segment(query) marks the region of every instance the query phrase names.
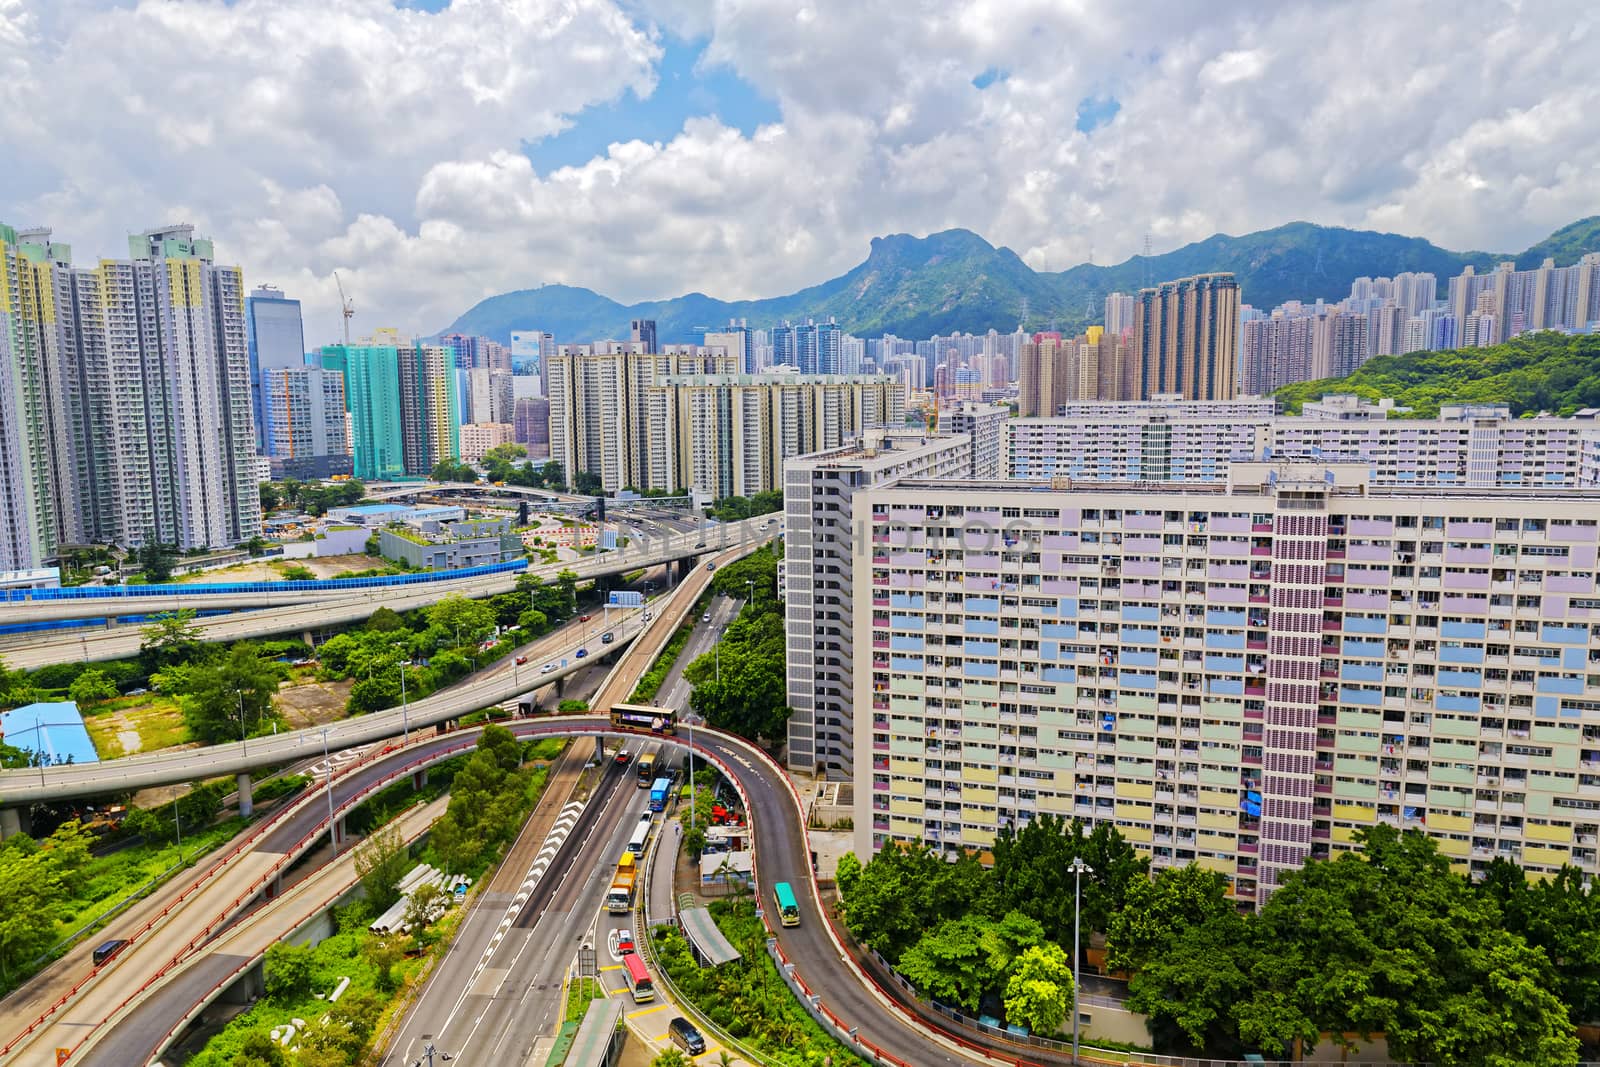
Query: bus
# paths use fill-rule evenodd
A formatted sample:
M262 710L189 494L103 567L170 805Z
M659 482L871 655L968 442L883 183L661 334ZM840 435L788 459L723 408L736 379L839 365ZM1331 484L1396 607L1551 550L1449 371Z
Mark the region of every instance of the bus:
M649 795L648 805L650 812L660 812L664 810L672 787L672 780L666 777L662 777L655 780L651 787Z
M637 953L628 953L622 957L624 975L635 1002L640 1003L653 1000L655 996L652 979L647 968Z
M800 925L800 915L796 899L788 882L779 882L774 885L773 894L781 925L788 927Z
M636 762L637 785L641 788L648 788L655 779L655 755L646 754L640 756Z
M611 725L616 728L648 731L655 734L671 736L675 734L675 725L676 713L673 709L646 705L624 704L612 705L610 712Z
M636 861L643 858L644 851L652 830L653 823L652 816L647 813L640 818L633 833L630 838L627 851L633 855Z

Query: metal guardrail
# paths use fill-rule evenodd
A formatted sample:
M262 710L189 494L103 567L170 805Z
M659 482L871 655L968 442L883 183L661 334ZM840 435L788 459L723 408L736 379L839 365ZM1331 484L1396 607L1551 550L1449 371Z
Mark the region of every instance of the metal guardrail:
M141 585L67 587L42 589L16 589L0 591L0 603L21 603L54 601L135 599L162 596L197 597L259 593L298 594L409 586L519 572L530 566L525 558L494 564L421 573L355 578L226 583L168 583Z

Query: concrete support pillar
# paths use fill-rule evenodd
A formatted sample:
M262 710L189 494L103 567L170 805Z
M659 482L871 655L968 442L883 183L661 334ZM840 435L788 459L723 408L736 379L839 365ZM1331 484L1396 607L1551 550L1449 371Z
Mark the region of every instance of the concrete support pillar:
M239 809L241 817L250 818L253 813L253 785L251 775L247 772L241 772L236 777Z
M604 747L604 738L596 735L595 742L596 740L595 761L603 764L605 756Z
M333 841L338 847L342 849L346 843L347 837L345 818L342 815L335 820L332 827Z
M23 832L25 820L25 810L16 808L2 808L0 812L0 839L7 839Z
M308 630L303 632L302 639L308 648L315 648L315 641L313 631Z
M412 773L412 781L414 790L419 791L423 789L428 783L428 768L423 768Z
M556 697L558 703L563 698L565 689L566 675L562 675L557 678L554 683L557 691Z

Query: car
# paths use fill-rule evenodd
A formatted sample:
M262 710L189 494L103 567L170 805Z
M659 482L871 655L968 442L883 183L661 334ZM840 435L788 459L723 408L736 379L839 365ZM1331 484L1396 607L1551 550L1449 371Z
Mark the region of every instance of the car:
M618 955L624 955L632 953L636 951L633 935L631 930L626 929L618 930L617 949Z
M704 612L701 617L701 623L707 623L711 622L711 614L708 612Z
M603 634L601 638L601 644L609 644L614 641L614 637L613 633L608 631Z
M579 622L586 622L591 619L591 615L587 614L579 615Z
M709 572L715 570L715 561L708 561L706 564L704 569Z
M525 655L520 655L515 658L515 664L519 666L527 663L529 657Z
M587 657L589 651L585 648L579 648L576 652L575 657L579 659Z
M653 613L647 610L642 614L643 621L647 622L651 621L654 617Z
M92 955L92 965L96 968L100 967L119 952L128 943L126 939L113 939L103 943L95 949Z
M707 547L707 543L705 541L701 541L696 543L695 548L699 549L703 549Z
M631 760L631 754L625 747L618 750L614 758L614 762L619 765L625 765Z
M696 1027L686 1018L679 1016L670 1020L668 1036L670 1040L692 1056L704 1053L706 1049L705 1040Z
M557 669L557 665L553 662L549 662L542 666L540 670L540 674L547 674L552 673Z
M125 696L139 696L148 695L149 690L141 687L128 690Z

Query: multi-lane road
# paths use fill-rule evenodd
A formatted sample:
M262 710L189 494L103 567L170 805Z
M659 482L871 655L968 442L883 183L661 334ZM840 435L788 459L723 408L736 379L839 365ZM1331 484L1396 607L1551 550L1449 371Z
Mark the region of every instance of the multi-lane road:
M175 586L171 594L144 597L27 602L0 605L0 625L78 618L96 618L119 612L145 615L184 609L247 609L197 623L207 640L235 640L285 633L313 632L363 620L382 605L399 612L427 605L446 595L485 597L511 590L522 572L550 580L567 570L584 581L694 557L752 541L764 541L778 534L777 521L762 518L689 530L625 530L626 545L576 561L530 567L526 571L448 580L410 586L377 587L340 591L314 590L276 589L239 595L201 593ZM0 637L0 654L10 667L31 669L68 658L85 661L119 658L137 653L142 639L142 626L114 625L103 628L85 627Z

